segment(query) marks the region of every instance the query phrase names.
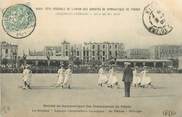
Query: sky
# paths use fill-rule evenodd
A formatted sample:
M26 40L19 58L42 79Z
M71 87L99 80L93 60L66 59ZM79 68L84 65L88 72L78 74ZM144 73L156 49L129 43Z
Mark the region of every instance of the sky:
M5 9L9 6L19 3L27 4L32 8L35 13L37 20L36 22L37 24L33 33L29 36L25 38L17 40L7 35L0 24L0 41L6 41L14 44L18 44L20 53L29 49L34 50L42 50L44 46L49 45L59 45L64 40L68 41L72 43L80 43L92 41L99 42L107 41L112 42L120 42L124 43L126 48L146 48L153 45L164 44L182 44L182 38L181 40L182 30L182 7L181 9L182 1L180 0L162 0L158 1L153 0L155 2L163 9L168 17L169 23L175 28L168 34L163 36L159 36L151 33L146 30L142 22L142 16L143 10L145 6L152 2L152 0L105 0L0 0L0 9L1 11L0 16L0 20L2 20L2 15L3 9ZM57 11L36 10L36 8L43 8L50 7L50 8L57 7L67 7L71 8L76 7L85 8L99 8L103 7L108 8L139 8L139 11L129 11L121 12L120 11L121 15L115 16L90 16L57 15Z

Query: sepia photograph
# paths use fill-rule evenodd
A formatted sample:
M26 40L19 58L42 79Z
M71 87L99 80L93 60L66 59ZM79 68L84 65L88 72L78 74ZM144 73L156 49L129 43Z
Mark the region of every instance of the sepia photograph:
M63 117L109 117L113 116L120 117L182 117L182 94L180 89L182 88L182 20L182 1L178 0L139 0L135 1L129 0L69 0L4 0L0 0L0 103L0 117Z

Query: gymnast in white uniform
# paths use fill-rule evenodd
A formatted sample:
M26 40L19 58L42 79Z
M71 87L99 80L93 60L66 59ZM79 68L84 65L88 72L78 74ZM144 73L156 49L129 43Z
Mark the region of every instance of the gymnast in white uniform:
M104 69L102 65L101 65L99 70L98 73L98 86L101 86L102 88L103 84L106 84L108 81L105 70Z

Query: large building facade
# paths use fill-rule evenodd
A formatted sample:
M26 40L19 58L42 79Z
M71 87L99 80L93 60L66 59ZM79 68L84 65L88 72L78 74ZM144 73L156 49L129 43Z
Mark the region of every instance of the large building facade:
M104 42L100 43L96 42L86 42L82 44L75 44L71 45L69 42L65 41L63 41L60 46L46 46L44 50L45 55L48 56L61 56L65 57L65 56L69 57L70 60L73 60L78 59L82 61L82 63L89 63L93 61L97 61L104 62L110 59L117 58L122 58L126 55L123 54L125 53L124 48L124 44L122 43L118 43Z
M17 45L11 44L4 41L2 42L0 42L0 64L15 64L17 59L18 47Z
M123 43L111 42L86 42L82 44L72 44L66 41L63 41L60 45L56 46L46 46L42 52L32 52L36 55L38 54L36 53L41 53L41 55L49 57L54 57L58 56L63 58L65 57L69 58L70 61L74 62L76 61L83 64L87 64L95 62L96 63L101 63L114 59L156 59L161 60L176 59L181 56L182 56L182 46L178 45L157 45L147 48L135 48L129 49L126 51Z
M153 46L149 48L149 49L151 56L152 59L178 59L179 56L182 56L182 46L178 45L155 45L157 46Z
M62 45L56 46L46 46L44 49L44 55L47 56L68 56L68 58L71 54L71 46L69 42L65 41L64 41L60 44Z
M149 59L150 58L150 54L149 49L135 48L131 49L129 49L125 52L127 53L127 58L132 59Z
M68 57L72 60L79 59L80 60L84 59L82 58L83 56L83 48L82 44L73 44L75 45L71 45L70 56Z
M94 60L104 62L111 59L116 58L124 58L124 44L122 43L116 43L104 42L100 43L94 42L87 42L89 43L84 43L83 48L83 56L82 58L85 62L96 61Z

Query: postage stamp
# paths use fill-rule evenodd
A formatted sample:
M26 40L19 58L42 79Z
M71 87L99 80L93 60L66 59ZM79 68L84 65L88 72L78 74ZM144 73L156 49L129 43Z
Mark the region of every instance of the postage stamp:
M35 28L36 24L36 17L32 9L29 7L23 4L17 4L9 7L4 11L2 19L2 25L4 29L5 32L10 36L16 39L21 39L26 37L30 35L31 35Z
M153 3L152 3L148 5L144 8L142 17L143 23L146 29L151 33L158 35L165 35L169 33L173 30L173 26L169 24L169 21L168 23L166 16L165 18L165 13L158 7Z

